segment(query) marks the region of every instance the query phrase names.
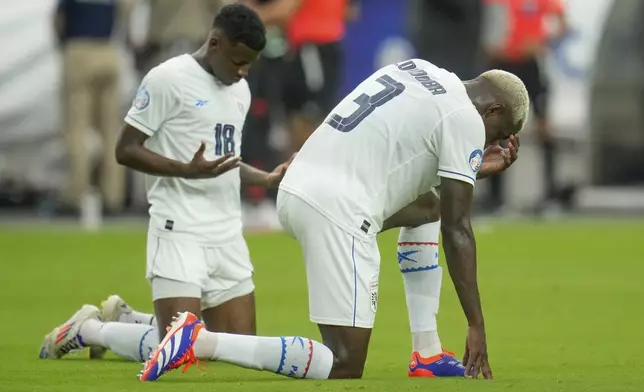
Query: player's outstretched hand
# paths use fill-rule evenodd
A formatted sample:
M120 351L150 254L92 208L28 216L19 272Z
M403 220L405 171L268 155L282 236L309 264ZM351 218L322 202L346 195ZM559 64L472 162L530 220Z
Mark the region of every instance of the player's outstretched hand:
M289 160L281 164L275 168L272 172L267 175L266 184L267 188L274 188L278 187L286 172L289 166L293 160L296 154L293 154Z
M468 330L465 352L463 360L463 364L465 365L465 376L476 379L482 372L484 379L491 379L493 378L491 369L488 361L486 340L485 331L483 326L471 326Z
M212 178L216 177L240 166L240 157L233 157L234 154L230 153L223 156L212 161L209 161L204 158L204 154L206 147L205 142L201 142L201 144L190 163L187 166L187 172L185 177L193 179Z
M480 171L480 176L485 177L502 172L508 168L517 160L520 143L519 141L519 137L512 135L507 141L507 149L498 144L492 145L486 149L483 158L483 162Z

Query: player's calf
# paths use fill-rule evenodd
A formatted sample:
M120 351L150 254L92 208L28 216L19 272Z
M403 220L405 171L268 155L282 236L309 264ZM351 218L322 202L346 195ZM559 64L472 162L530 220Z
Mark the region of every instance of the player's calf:
M325 345L330 348L334 355L334 360L333 367L329 376L330 379L358 379L362 378L367 356L369 342L372 329L351 327L323 325L318 325Z
M256 323L255 300L254 291L255 287L251 277L242 281L230 289L204 293L204 298L202 298L202 320L205 324L207 330L214 332L221 332L244 335L256 335Z

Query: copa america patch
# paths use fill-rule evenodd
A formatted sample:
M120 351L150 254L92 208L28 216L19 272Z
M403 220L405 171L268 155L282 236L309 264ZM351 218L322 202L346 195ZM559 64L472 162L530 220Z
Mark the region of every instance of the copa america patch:
M138 110L142 110L146 109L149 105L150 101L150 96L147 90L143 87L138 91L133 102L133 106Z
M482 151L477 149L472 152L469 157L469 166L473 173L477 173L480 169L483 161L483 155Z

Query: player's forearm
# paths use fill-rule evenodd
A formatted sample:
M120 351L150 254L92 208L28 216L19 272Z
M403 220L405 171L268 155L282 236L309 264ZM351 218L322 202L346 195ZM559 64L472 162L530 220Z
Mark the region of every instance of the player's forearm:
M268 187L268 173L262 170L253 167L244 163L240 163L240 174L241 184L245 186L257 186Z
M162 156L152 151L141 145L131 145L120 148L117 147L116 154L116 159L118 163L131 169L151 175L167 177L181 177L186 178L188 174L187 164L171 159Z
M460 224L455 226L447 225L442 225L443 246L450 275L452 279L466 317L470 326L477 325L483 325L484 323L477 280L476 253L475 239L470 224Z

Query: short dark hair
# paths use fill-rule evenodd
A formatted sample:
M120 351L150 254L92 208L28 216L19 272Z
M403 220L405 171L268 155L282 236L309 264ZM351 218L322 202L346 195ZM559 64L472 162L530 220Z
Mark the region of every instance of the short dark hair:
M241 43L256 51L262 51L266 44L266 30L264 25L257 13L243 4L235 3L223 7L214 19L213 27L222 29L233 43Z

